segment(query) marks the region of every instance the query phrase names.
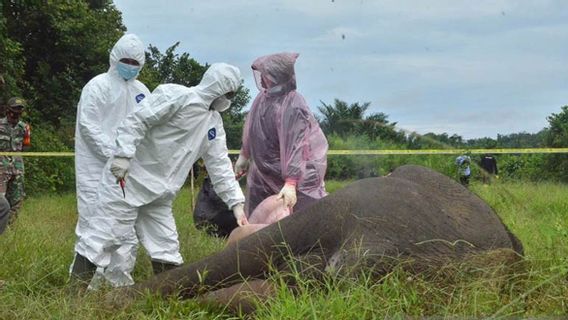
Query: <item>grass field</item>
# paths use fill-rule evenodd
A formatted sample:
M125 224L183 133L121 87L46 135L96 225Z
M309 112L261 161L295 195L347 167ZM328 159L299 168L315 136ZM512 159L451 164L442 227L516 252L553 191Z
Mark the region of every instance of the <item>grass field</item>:
M466 267L450 266L434 274L413 276L397 269L378 281L364 276L354 279L331 278L322 284L314 285L306 281L301 283L295 296L283 286L279 286L278 295L268 303L260 305L254 317L262 319L371 319L388 317L401 318L409 316L464 317L524 317L567 316L568 310L568 186L553 184L497 183L489 186L474 184L471 188L491 205L523 243L525 248L525 262L514 272L507 272L489 262ZM149 297L126 310L109 310L102 304L100 292L81 296L70 294L68 288L68 269L73 257L74 231L76 220L75 195L70 194L27 199L17 223L0 238L0 277L5 283L0 289L0 319L224 319L238 317L219 307L198 305L194 300L181 301L156 299ZM183 189L174 206L183 255L186 262L194 261L223 247L223 242L207 236L193 227L190 210L189 190ZM135 280L140 281L151 276L151 265L141 249L134 274ZM344 183L328 182L328 190L333 191L341 187Z

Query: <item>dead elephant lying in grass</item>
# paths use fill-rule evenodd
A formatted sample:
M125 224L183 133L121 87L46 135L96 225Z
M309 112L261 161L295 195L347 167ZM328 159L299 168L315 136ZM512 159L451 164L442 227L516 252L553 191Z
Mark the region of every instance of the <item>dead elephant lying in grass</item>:
M367 266L380 275L388 272L403 259L410 270L415 272L450 262L461 261L473 254L496 250L507 251L512 254L494 254L492 259L516 260L523 252L521 243L507 228L500 219L486 203L467 189L447 177L429 169L417 166L404 166L397 169L389 176L359 180L332 194L304 210L288 217L228 246L224 250L205 258L158 275L151 279L131 287L110 292L110 298L116 306L125 306L145 292L166 296L177 295L188 299L200 295L226 303L230 301L238 303L247 302L241 296L250 293L257 293L261 296L270 295L271 287L266 281L272 268L285 271L291 269L290 260L304 275L317 277L327 270L352 270Z

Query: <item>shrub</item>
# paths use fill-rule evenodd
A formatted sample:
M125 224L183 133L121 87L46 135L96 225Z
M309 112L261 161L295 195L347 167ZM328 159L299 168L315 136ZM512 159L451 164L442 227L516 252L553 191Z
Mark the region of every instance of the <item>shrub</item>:
M75 186L74 157L25 157L25 188L27 196L31 196L49 193L60 193L74 190ZM55 132L53 127L37 125L32 128L32 148L28 151L33 152L72 152L71 148L65 146Z

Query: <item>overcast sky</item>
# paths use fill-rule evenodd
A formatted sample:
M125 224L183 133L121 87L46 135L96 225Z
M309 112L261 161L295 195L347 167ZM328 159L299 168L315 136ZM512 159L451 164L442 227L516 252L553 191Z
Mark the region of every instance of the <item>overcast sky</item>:
M227 62L238 66L253 98L257 93L250 66L255 57L290 50L301 54L296 64L298 87L315 113L321 101L332 104L334 97L349 102L371 102L370 112L384 112L403 129L423 134L429 132L458 134L466 138L487 137L524 131L534 133L547 126L546 117L568 104L568 1L564 0L321 0L197 0L114 0L129 32L139 35L145 43L156 45L162 52L179 40L178 53L187 52L200 63Z

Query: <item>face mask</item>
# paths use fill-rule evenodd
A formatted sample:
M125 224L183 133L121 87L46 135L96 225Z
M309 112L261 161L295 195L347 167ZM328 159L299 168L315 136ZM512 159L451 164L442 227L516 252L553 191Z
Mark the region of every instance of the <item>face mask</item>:
M224 95L217 98L213 101L211 105L211 109L213 109L219 112L222 112L226 110L230 107L231 103L231 100L227 99Z
M140 70L140 66L135 66L127 64L120 62L118 62L116 66L119 74L123 79L128 80L135 78L138 74Z

